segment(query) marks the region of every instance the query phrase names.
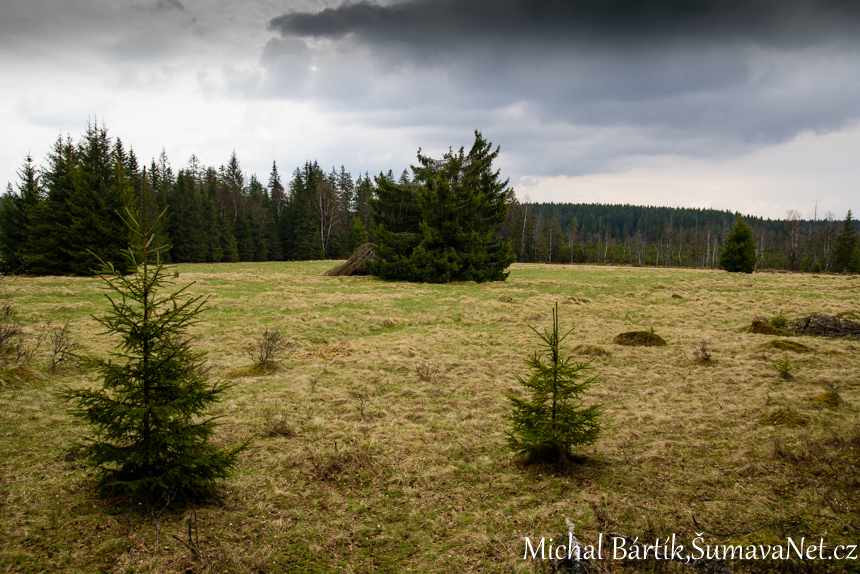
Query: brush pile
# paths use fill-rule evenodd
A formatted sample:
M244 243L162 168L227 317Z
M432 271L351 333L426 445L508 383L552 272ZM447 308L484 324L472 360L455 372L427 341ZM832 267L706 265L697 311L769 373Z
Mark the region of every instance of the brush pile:
M858 339L860 336L860 322L851 320L844 317L813 314L793 321L787 329L795 334L825 337Z
M370 274L364 262L374 260L373 244L368 242L361 245L355 251L346 262L332 269L325 273L326 276L361 276Z

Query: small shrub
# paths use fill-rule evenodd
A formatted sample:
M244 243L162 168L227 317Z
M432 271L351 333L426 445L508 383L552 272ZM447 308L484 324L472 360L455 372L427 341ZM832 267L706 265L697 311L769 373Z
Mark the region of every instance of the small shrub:
M525 361L531 372L527 379L517 375L517 379L532 395L524 400L510 394L506 395L511 403L511 427L507 433L509 448L525 456L528 462L568 460L572 447L596 442L600 431L598 420L601 410L599 404L583 408L580 396L594 380L595 376L584 378L585 371L590 368L588 363L573 362L561 353L560 345L570 332L561 335L559 329L558 304L554 307L552 331L544 329L542 333L531 327L543 343L541 351L536 351Z
M365 420L365 417L369 415L366 410L372 395L366 390L351 390L350 395L356 402L356 406L360 420Z
M69 330L69 324L67 321L63 326L53 331L50 337L49 344L50 359L49 360L49 370L54 373L64 366L73 366L77 365L79 359L76 353L80 348L80 344L74 341L71 337Z
M773 326L779 329L784 329L788 327L789 319L784 313L780 313L769 319L769 323Z
M702 340L699 345L693 353L695 362L702 365L712 365L713 363L712 350L708 341Z
M665 340L652 331L637 331L622 333L616 336L612 341L616 344L627 346L644 346L648 347L663 346L667 344Z
M0 297L0 354L7 355L14 349L15 341L21 333L20 325L15 317L15 311L10 302L8 294L4 293Z
M44 330L40 330L35 337L27 339L23 333L19 333L13 348L14 360L14 368L21 370L27 369L32 362L42 354L41 349L45 334Z
M270 373L278 370L278 362L282 357L287 347L287 338L277 330L273 330L265 329L262 335L252 343L246 346L243 352L244 356L253 362L253 366L251 370L255 373Z
M814 349L799 343L793 341L781 340L774 340L766 344L767 346L784 351L791 351L797 353L805 353L814 352Z
M793 378L793 373L794 373L800 370L800 366L794 362L788 357L784 357L774 361L770 364L770 368L775 371L776 371L779 377L784 380L789 380Z

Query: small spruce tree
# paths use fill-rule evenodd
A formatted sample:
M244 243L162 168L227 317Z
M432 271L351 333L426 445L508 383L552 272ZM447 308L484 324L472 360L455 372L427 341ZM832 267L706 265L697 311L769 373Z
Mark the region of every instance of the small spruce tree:
M592 443L597 440L600 430L598 419L601 412L601 405L583 407L580 396L597 376L584 377L585 371L591 368L588 363L573 362L570 357L565 357L560 350L561 344L570 332L560 335L558 317L558 304L555 305L552 330L539 331L530 327L544 343L542 350L534 352L526 361L530 371L528 378L517 376L518 381L531 392L531 397L523 400L511 394L506 395L511 403L511 427L507 434L510 448L526 457L527 461L547 461L566 460L575 446Z
M116 350L109 359L89 359L87 363L103 376L103 387L97 390L67 388L63 395L74 402L73 414L90 424L95 436L84 445L84 457L100 474L102 492L152 499L167 494L179 499L202 496L218 480L226 477L244 445L227 450L214 447L209 441L216 425L214 419L205 415L205 410L218 400L229 386L219 382L210 385L199 369L205 354L193 350L186 330L197 321L205 300L185 294L187 286L166 294L167 272L159 260L166 246L153 246L153 240L165 220L164 212L151 227L146 224L146 211L137 219L128 211L125 220L135 241L126 252L131 274L124 277L112 263L102 261L101 276L109 293L110 309L106 316L97 319L110 335L120 335Z
M754 273L755 265L755 244L751 227L744 221L742 216L738 216L733 231L727 238L719 259L720 268L730 272Z

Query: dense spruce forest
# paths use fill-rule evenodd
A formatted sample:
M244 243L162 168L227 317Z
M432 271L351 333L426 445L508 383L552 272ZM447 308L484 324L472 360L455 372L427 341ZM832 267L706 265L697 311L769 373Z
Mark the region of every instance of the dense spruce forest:
M4 271L46 275L89 274L99 266L96 257L121 264L120 251L128 245L128 232L117 214L145 203L154 213L167 209L170 217L160 239L170 246L168 256L172 263L343 259L365 241L375 241L377 224L369 205L382 184L413 184L409 171L352 176L343 166L326 171L315 161L307 161L285 178L275 161L265 179L244 173L235 152L220 167L205 166L194 155L176 170L164 152L144 167L119 138L111 138L105 126L92 123L77 142L68 136L58 138L40 167L28 155L18 170L18 182L8 184L0 204L0 254ZM519 262L582 263L613 263L660 266L718 267L720 250L738 214L719 210L622 205L527 203L512 199L499 237L510 241ZM843 222L831 214L805 221L799 213L791 210L783 221L744 216L754 233L758 268L816 271L857 270L857 222L848 214ZM848 234L847 254L839 255L838 237Z

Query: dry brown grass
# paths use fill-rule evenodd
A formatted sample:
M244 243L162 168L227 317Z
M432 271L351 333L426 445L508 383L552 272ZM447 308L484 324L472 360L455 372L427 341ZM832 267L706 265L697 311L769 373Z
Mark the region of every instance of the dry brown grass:
M777 350L790 351L796 353L805 353L814 352L814 349L795 341L781 340L773 340L766 345Z
M573 348L573 352L580 355L598 357L607 357L612 355L604 347L597 345L581 344Z
M332 262L180 266L181 281L197 281L190 291L209 296L210 311L196 329L200 347L209 352L213 376L222 377L249 364L240 349L263 329L278 329L295 344L275 374L242 376L214 414L222 417L217 439L222 445L253 439L232 479L224 484L220 500L197 509L200 548L210 562L206 572L532 572L532 564L523 560L523 537L552 536L564 528L563 513L575 521L580 538L591 543L600 532L616 531L651 539L673 533L689 542L699 523L710 542L784 543L784 536L825 537L828 544L857 542L860 519L860 434L857 430L860 359L857 342L816 338L817 352L795 356L803 369L795 380L779 381L768 366L782 354L741 329L755 315L833 315L856 308L860 283L844 276L787 274L736 275L713 271L595 266L515 265L507 283L438 285L389 283L361 277L322 277ZM38 364L38 378L0 377L0 476L0 572L198 572L202 563L169 535L184 537L189 509L130 513L92 495L92 477L67 448L86 431L72 422L56 392L63 385L96 385L92 373L73 371L51 373ZM669 344L651 348L618 346L592 363L601 375L586 400L604 405L605 432L597 444L582 451L580 463L566 470L519 466L505 447L507 392L520 393L514 374L524 374L523 359L536 345L527 325L546 326L553 304L560 303L561 324L575 328L565 344L607 346L616 333L656 328ZM20 278L15 303L23 329L70 320L72 332L89 353L104 355L110 346L90 314L103 312L105 303L96 280L84 278ZM704 339L720 351L714 366L703 369L684 357ZM806 425L765 424L761 421L783 407L806 420ZM833 385L844 402L833 409L811 399Z

